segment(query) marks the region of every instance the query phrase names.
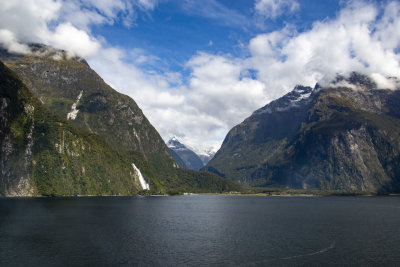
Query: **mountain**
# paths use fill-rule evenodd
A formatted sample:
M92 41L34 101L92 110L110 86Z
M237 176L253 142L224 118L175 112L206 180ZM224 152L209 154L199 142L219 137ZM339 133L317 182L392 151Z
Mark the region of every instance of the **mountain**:
M340 76L330 85L322 87L317 84L314 88L298 86L291 92L256 111L248 118L231 130L226 137L221 148L205 168L217 174L252 186L271 187L312 188L332 190L351 190L373 192L400 192L400 90L378 89L376 84L367 76L357 73L353 73L347 78Z
M170 149L170 152L172 156L175 161L179 166L180 167L186 169L188 169L185 163L182 159L174 150Z
M232 187L237 188L237 185L208 173L195 174L187 170L181 170L172 157L168 148L158 133L144 115L133 99L114 90L101 79L90 67L85 60L77 57L68 57L67 52L43 45L31 45L32 53L25 55L10 54L4 50L0 50L0 58L17 76L25 85L34 98L38 99L41 104L53 114L66 121L77 130L95 136L114 151L117 151L124 161L130 162L129 167L134 162L137 167L150 185L150 189L154 192L183 191L188 192L217 192ZM197 178L207 176L210 187ZM113 158L104 158L104 162L113 163Z
M4 51L0 55L1 60L11 69L16 72L19 77L33 94L37 98L52 111L71 122L79 128L96 134L117 150L132 154L149 162L151 168L157 175L161 173L167 168L173 166L174 162L166 146L156 130L149 122L135 102L129 97L119 93L106 84L89 66L82 58L68 58L67 52L42 45L31 45L33 54L23 55L10 54ZM145 172L149 172L148 168L143 166Z
M216 152L212 149L208 149L208 150L201 152L203 153L198 153L198 155L200 158L204 166L205 165L214 157L214 156Z
M140 173L130 159L113 149L96 135L78 129L68 121L50 111L29 91L12 71L7 68L0 61L0 143L1 147L0 162L0 196L66 195L129 195L136 194L141 188Z
M174 137L168 141L167 145L170 150L173 157L178 164L183 168L194 170L199 170L203 167L203 163L201 159L198 155L181 143L180 144L179 140Z

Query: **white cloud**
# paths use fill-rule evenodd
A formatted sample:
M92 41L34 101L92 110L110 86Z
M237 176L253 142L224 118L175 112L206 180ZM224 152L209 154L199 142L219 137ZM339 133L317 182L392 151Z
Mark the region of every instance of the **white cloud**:
M292 13L298 10L300 6L298 2L295 0L256 0L255 5L255 10L258 15L260 15L266 19L274 19L280 16L285 13Z
M211 147L218 147L229 129L234 125L240 122L253 111L255 107L261 106L266 100L263 93L264 87L262 83L251 79L243 74L243 62L227 56L200 53L194 56L187 64L192 73L188 85L183 85L181 74L170 72L159 74L152 72L145 72L133 64L124 62L122 58L131 53L113 49L101 50L101 56L89 59L90 65L110 84L121 92L130 96L137 102L149 119L166 141L173 136L179 136L181 141L198 149L205 150Z
M66 49L75 55L86 57L94 55L102 45L99 39L95 38L90 31L90 27L94 25L107 24L112 24L116 22L121 22L128 26L132 24L136 18L135 7L139 8L143 10L153 9L158 1L156 0L116 0L112 1L106 0L67 0L0 0L0 30L2 30L2 37L0 41L2 46L10 50L26 51L20 47L20 43L34 42L43 43ZM8 33L11 32L12 36Z
M153 10L157 4L158 2L158 0L138 0L138 2L139 6L143 9L149 10Z
M266 102L263 92L264 85L258 81L252 79L248 77L243 77L244 66L242 61L237 59L233 59L228 56L214 55L204 53L200 53L189 60L188 65L192 71L189 87L190 87L190 103L204 113L217 117L227 130L233 125L238 123L256 107Z
M396 79L393 79L393 77L386 77L379 73L373 73L372 72L371 77L376 83L379 89L389 89L391 90L400 89L400 80Z
M0 29L6 30L12 32L14 36L14 42L9 44L10 46L20 42L40 42L41 40L39 36L44 32L48 31L48 24L57 19L61 5L60 1L46 0L16 0L12 1L4 0L0 0Z
M202 1L194 0L184 0L182 6L183 10L189 15L210 18L224 25L231 27L240 27L247 26L248 20L245 16L238 12L223 5L220 1L216 0L200 0Z
M358 71L369 74L378 73L385 77L389 76L400 77L399 53L400 31L399 3L392 2L388 5L383 16L377 6L359 1L353 1L341 11L336 19L314 23L309 31L298 33L295 29L287 27L279 31L258 35L249 42L249 49L252 55L248 60L248 64L258 70L258 78L269 88L267 93L271 98L275 98L289 91L297 84L314 86L316 82L328 81L334 78L337 73L345 74L352 71Z
M42 35L42 40L51 45L55 47L67 50L70 54L71 57L77 55L85 58L96 55L101 46L99 41L92 37L86 32L78 29L73 26L69 23L64 23L66 24L61 24L56 28L54 32L47 32Z
M377 32L375 36L376 39L381 42L385 49L395 49L399 47L400 43L400 3L394 1L386 5L384 13L381 20L379 22L376 27L377 28Z
M24 44L19 43L18 41L12 32L8 30L4 29L0 29L0 46L5 47L7 48L8 52L21 54L25 54L30 52L30 50L28 46Z
M147 6L152 9L151 5L143 6L142 1L116 0L111 1L107 0L88 0L84 1L78 0L69 0L67 1L63 0L63 8L61 11L61 16L62 20L69 22L75 26L89 31L89 26L99 24L112 24L118 21L120 21L127 26L130 26L136 18L136 14L134 10L135 4L146 10Z

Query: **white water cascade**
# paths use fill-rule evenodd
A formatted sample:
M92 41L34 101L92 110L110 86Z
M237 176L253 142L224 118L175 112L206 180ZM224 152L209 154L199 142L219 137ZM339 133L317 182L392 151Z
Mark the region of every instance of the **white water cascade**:
M72 119L70 120L75 120L79 111L77 108L78 105L83 93L83 89L78 96L76 100L71 107L71 113L70 111L67 115L67 120Z
M143 176L140 171L133 162L132 165L132 166L137 173L139 178L139 180L143 190L150 190L149 184L145 181Z

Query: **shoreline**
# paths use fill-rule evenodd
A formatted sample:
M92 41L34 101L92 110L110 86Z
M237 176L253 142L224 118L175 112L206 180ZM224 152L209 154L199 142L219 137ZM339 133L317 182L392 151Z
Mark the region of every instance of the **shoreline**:
M208 195L211 196L239 196L246 197L244 196L255 197L400 197L399 193L383 194L364 193L360 192L358 193L350 192L328 192L330 193L323 192L314 194L312 193L289 193L285 192L255 193L241 193L186 193L170 195L166 194L139 195L74 195L52 196L0 196L0 199L17 199L40 198L55 198L53 199L62 198L109 198L113 197L116 198L139 197L167 197L180 196L180 197Z

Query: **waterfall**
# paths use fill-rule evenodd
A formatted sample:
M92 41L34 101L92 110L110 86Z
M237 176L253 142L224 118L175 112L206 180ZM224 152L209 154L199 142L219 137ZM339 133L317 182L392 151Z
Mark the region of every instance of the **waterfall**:
M83 93L83 89L78 96L76 100L76 102L74 102L71 108L71 113L70 111L67 115L67 119L75 120L79 111L77 108L77 104L78 105Z
M143 190L150 190L149 184L145 181L143 176L140 171L133 162L132 165L132 166L138 175L139 179L141 185Z

